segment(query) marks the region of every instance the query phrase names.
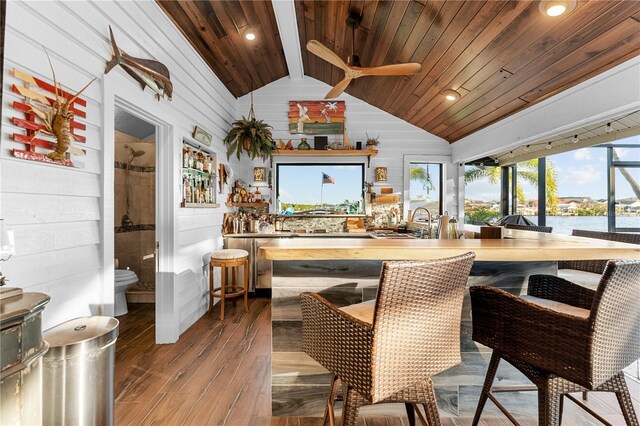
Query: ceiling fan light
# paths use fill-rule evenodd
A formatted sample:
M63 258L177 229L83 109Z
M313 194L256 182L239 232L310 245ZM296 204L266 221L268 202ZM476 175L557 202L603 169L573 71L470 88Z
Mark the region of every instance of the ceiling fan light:
M574 0L561 1L553 0L540 0L539 6L541 13L546 16L552 17L556 17L572 11L576 8L576 1Z
M455 90L451 89L447 89L443 91L443 94L447 100L451 101L455 101L459 99L460 99L461 96L460 93Z

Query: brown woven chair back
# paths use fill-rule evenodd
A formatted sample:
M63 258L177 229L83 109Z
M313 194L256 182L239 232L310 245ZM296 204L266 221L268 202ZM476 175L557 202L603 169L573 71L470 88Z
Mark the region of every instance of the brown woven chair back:
M460 326L463 295L476 253L467 253L460 256L430 261L384 262L373 321L373 343L371 363L372 369L371 397L374 404L400 391L414 386L422 381L455 365L460 362Z
M640 309L638 305L638 295L640 295L640 260L610 260L606 267L594 298L590 319L592 323L591 357L591 384L595 387L606 381L623 369L640 358Z
M640 234L621 233L573 229L572 236L576 236L590 238L633 244L640 244ZM607 260L581 260L577 261L562 261L558 262L558 269L572 269L599 274L602 274L607 264Z
M532 231L546 233L551 233L553 229L552 227L542 226L530 225L510 224L506 224L505 227L509 229L522 230Z

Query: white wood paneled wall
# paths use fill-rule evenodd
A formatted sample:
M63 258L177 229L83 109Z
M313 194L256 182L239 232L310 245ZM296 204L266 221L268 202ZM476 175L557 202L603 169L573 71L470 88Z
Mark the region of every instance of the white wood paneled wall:
M346 101L346 125L349 139L354 146L356 141L365 141L367 133L372 137L380 136L379 154L371 160L371 168L367 170L365 179L372 182L375 167L388 167L388 184L397 192L403 191L403 156L408 155L445 156L451 157L451 148L446 141L346 93L338 99ZM285 77L259 89L254 92L254 109L258 119L262 119L273 126L275 139L294 139L294 147L303 135L294 135L289 133L288 120L289 100L322 100L325 94L330 90L330 86L306 75L303 79L293 79ZM457 211L457 167L449 167L445 185L447 209L451 212ZM250 97L246 95L238 99L238 114L247 116L250 105ZM248 180L252 179L252 167L262 165L260 160L249 166L242 169L242 176ZM334 157L313 157L311 161L337 162ZM290 161L299 162L304 160L297 157L293 160L276 157L276 161ZM313 147L313 136L306 136L310 145ZM365 85L366 77L358 82ZM347 162L356 162L351 156Z
M220 159L226 160L221 142L236 114L236 101L167 17L154 2L62 2L58 1L26 2L13 0L8 2L1 131L0 170L1 214L16 235L16 255L2 265L11 285L48 294L53 298L44 313L44 329L75 317L103 312L112 314L113 292L113 262L104 260L113 257L113 241L108 241L113 232L113 151L113 122L103 122L113 115L115 97L143 109L150 116L156 117L170 128L168 143L171 173L179 176L181 139L191 134L195 124L214 134L214 148ZM12 157L9 150L24 147L10 140L11 133L18 131L8 120L15 114L9 104L18 98L9 89L17 80L9 74L11 69L18 68L47 81L52 81L43 46L50 53L59 81L76 91L93 77L98 78L82 96L87 100L87 156L73 159L82 167L74 169L19 160ZM166 289L171 299L173 316L161 341L173 341L205 311L205 288L202 276L202 254L222 245L220 233L224 209L182 209L178 208L180 183L177 179L169 196L174 214L174 223L156 224L165 232L175 232L173 268L174 288ZM120 48L133 56L157 59L169 68L174 86L173 102L156 101L150 89L144 91L118 67L107 76L103 75L105 63L112 56L107 25L112 26Z

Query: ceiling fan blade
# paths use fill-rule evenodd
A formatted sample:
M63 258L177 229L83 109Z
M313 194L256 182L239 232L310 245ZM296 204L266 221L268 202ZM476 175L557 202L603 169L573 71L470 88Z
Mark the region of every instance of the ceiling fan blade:
M407 75L419 73L421 70L421 64L417 63L406 63L404 64L398 64L386 65L375 67L364 67L359 69L364 77L365 74L371 76L374 75L382 76L393 75Z
M325 97L325 99L330 99L335 98L342 94L351 81L353 79L349 77L346 77L342 80L335 86L329 91Z
M315 40L310 40L306 46L308 51L328 62L346 71L347 69L347 65L338 55L328 48L319 42Z

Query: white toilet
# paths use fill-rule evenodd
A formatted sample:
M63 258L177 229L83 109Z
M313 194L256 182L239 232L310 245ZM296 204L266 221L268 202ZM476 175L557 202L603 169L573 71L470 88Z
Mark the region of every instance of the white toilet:
M134 271L131 270L115 269L115 286L114 316L120 316L128 313L127 303L125 293L131 285L138 283L138 277Z

